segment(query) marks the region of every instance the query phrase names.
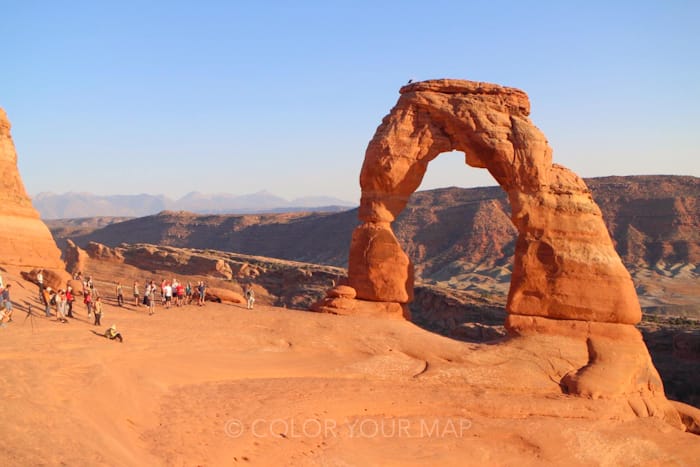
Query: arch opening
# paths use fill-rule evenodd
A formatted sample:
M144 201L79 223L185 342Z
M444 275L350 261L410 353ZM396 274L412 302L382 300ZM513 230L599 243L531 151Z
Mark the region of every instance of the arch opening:
M435 158L428 163L428 167L419 186L416 191L422 191L453 187L466 188L493 186L499 185L487 170L469 166L466 161L466 152L459 150L453 150L438 154Z

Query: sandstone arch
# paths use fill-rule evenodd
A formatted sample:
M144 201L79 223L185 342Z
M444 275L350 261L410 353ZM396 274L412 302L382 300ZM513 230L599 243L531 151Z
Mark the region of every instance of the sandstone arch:
M577 347L585 352L588 362L555 375L563 392L590 397L608 397L630 407L637 416L658 416L679 427L680 417L664 397L663 386L638 329L631 325L641 320L641 311L631 278L615 251L599 210L584 182L571 171L552 162L552 151L541 131L529 120L529 100L523 91L491 84L457 80L431 80L403 86L398 102L382 122L368 146L360 177L362 195L359 216L361 224L354 230L350 248L348 277L349 287L341 294L338 287L329 291L326 298L313 307L316 311L377 316L407 316L413 288L413 267L390 227L420 183L430 161L445 151L464 151L467 165L487 169L508 195L512 212L511 218L518 232L505 324L512 336L522 336L536 353L545 333L560 345Z
M552 151L544 135L528 118L530 107L527 95L519 90L491 84L457 80L431 80L403 86L398 103L383 120L368 146L360 177L362 195L359 216L362 223L354 230L349 257L349 285L355 289L359 300L406 305L412 299L413 268L391 230L391 224L407 204L409 196L418 188L430 161L442 153L454 150L465 152L467 165L487 169L508 195L512 210L512 220L519 232L507 309L510 314L590 321L634 324L642 318L639 303L629 274L615 251L599 210L584 182L570 170L552 163Z

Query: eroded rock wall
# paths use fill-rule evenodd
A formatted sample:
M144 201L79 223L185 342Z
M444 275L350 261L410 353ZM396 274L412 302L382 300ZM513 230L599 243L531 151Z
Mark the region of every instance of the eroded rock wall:
M38 213L33 207L30 199L27 194L18 170L17 161L17 156L10 132L10 123L3 109L0 108L0 174L0 242L0 257L4 265L32 268L38 267L62 271L66 268L60 258L60 252L47 226L42 222Z

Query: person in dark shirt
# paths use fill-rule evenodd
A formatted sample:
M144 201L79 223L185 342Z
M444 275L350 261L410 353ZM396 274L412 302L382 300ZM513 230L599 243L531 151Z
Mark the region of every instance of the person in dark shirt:
M7 319L7 322L12 322L13 306L11 301L10 292L11 284L7 284L3 290L1 294L4 308L4 310L0 311L0 326L5 327L4 319Z

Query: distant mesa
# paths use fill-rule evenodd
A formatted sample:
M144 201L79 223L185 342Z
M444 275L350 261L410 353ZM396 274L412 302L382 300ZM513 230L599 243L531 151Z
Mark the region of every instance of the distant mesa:
M15 266L23 268L47 268L65 274L65 267L60 258L61 254L48 228L41 220L38 212L34 208L27 194L18 170L17 161L17 156L10 131L11 126L4 110L0 108L0 174L0 205L0 256L4 265Z

